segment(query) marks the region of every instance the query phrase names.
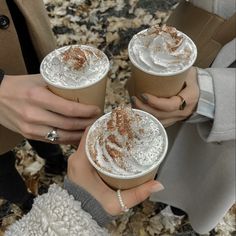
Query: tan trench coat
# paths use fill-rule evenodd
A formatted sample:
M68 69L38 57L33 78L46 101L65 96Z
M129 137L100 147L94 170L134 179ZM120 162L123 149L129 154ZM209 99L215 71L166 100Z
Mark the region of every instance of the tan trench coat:
M49 52L53 50L56 46L55 39L51 30L50 23L42 0L14 0L20 10L25 17L32 41L39 59L40 60ZM0 68L4 70L6 74L22 75L27 73L22 54L18 38L7 4L5 0L0 0L0 14L8 17L10 21L10 26L6 29L0 29ZM0 125L0 154L7 152L23 140L23 137L11 131Z

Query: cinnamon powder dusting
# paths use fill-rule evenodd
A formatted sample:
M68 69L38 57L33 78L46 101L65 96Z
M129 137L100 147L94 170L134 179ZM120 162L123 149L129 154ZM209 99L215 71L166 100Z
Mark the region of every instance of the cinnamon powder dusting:
M176 28L169 26L163 25L162 27L156 26L154 26L150 29L149 29L148 33L151 34L159 35L160 34L163 32L169 34L174 41L174 44L169 44L167 43L168 50L171 52L173 52L177 50L182 43L183 41L183 36L179 35L176 29Z
M106 145L106 149L109 154L111 157L111 158L116 159L117 158L121 158L122 157L122 153L115 149L110 147L107 143Z
M122 148L122 145L119 143L114 134L110 134L112 135L109 135L107 139L109 139L107 140L114 144L121 148Z
M129 109L125 109L122 106L117 108L112 111L110 120L107 123L107 127L108 131L113 132L114 132L116 129L121 136L126 136L127 138L127 142L122 144L117 140L114 134L109 135L108 137L108 141L113 144L121 148L125 145L127 149L130 149L132 141L134 138L134 136L131 125L132 119ZM122 158L123 156L121 152L112 148L107 145L106 144L106 149L109 154L113 159Z
M133 140L133 134L131 126L132 118L128 111L122 107L118 107L112 111L111 118L111 119L108 123L108 127L107 125L108 130L112 131L115 129L117 129L120 135L127 135L129 140Z
M159 128L153 120L142 114L125 105L123 105L116 108L109 114L99 121L98 124L93 127L93 133L90 134L91 147L90 154L95 163L102 169L113 174L128 175L141 172L153 164L160 155L163 146L160 137ZM147 134L145 131L147 128Z
M168 44L167 46L168 46L169 51L173 52L177 50L182 43L183 41L183 36L179 35L178 34L176 28L169 26L164 25L164 26L161 27L161 30L166 33L170 34L170 35L174 41L174 44L172 45Z
M84 67L87 61L87 59L84 51L82 50L78 47L74 48L71 47L63 53L62 56L64 62L69 62L67 63L71 64L72 68L76 70L79 70Z

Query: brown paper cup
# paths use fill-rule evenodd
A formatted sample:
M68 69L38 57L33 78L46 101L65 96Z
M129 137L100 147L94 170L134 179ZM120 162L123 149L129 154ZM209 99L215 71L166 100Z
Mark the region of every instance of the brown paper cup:
M98 122L100 118L101 119L110 114L109 112L101 117L93 124L88 132L86 139L86 154L88 159L97 171L99 175L104 181L104 182L112 188L116 190L117 189L128 189L133 188L153 179L157 173L158 169L165 157L167 151L168 145L168 138L165 129L157 119L148 113L140 110L134 109L133 110L147 115L150 116L157 121L160 126L160 130L164 138L164 143L165 145L164 150L157 162L150 168L143 172L129 176L116 175L106 171L98 166L94 161L90 154L88 146L89 141L90 137L93 133L91 131L95 126L96 128L96 122Z
M104 108L106 90L107 76L105 76L96 83L83 88L72 89L68 88L60 88L48 83L47 84L48 87L50 91L59 96L69 100L79 102L85 104L98 106L103 112Z
M161 76L149 74L143 71L131 63L131 78L129 82L131 87L132 86L134 87L129 90L130 91L130 95L134 94L139 97L140 97L141 94L146 93L159 97L170 97L176 95L183 89L187 75L189 70L183 72L179 74L168 76Z
M128 49L129 58L131 62L131 76L128 80L126 87L130 95L130 96L137 95L140 99L140 95L144 93L148 93L155 96L162 97L166 97L166 98L177 95L183 88L185 84L186 79L189 72L189 70L195 61L197 56L197 49L193 41L186 35L183 32L182 35L188 39L192 43L193 49L193 58L191 58L190 63L185 67L181 70L173 72L166 72L166 74L162 72L155 71L148 71L144 69L140 63L136 60L132 54L132 43L134 36L131 40L129 44ZM147 29L137 33L142 35Z
M101 51L100 52L105 59L106 57L107 66L106 72L104 69L104 74L100 75L101 77L94 82L88 85L77 86L71 87L70 86L58 85L59 84L52 82L48 77L47 79L46 73L43 72L44 68L43 64L48 62L47 61L47 55L44 59L41 64L40 69L41 74L47 85L48 89L54 93L55 94L59 96L69 100L78 102L89 105L94 105L98 106L101 110L102 111L104 111L104 107L106 90L107 78L107 74L109 70L109 61L105 54ZM53 53L56 51L63 51L65 47L66 49L70 46L66 46L62 48L56 49L56 50L51 53ZM75 47L78 45L70 45ZM85 46L88 47L92 48L94 47L89 46ZM98 49L94 48L97 51L99 51ZM82 45L80 46L84 46L86 45Z
M113 177L103 174L101 171L97 170L100 177L112 188L116 190L118 189L122 189L123 190L133 188L142 184L148 181L153 180L158 170L159 165L158 167L157 167L148 173L147 173L144 175L138 177L130 178L125 178Z

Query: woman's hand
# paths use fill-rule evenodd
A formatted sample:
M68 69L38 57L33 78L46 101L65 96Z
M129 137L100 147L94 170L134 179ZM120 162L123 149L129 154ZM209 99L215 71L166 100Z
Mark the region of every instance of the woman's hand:
M162 124L166 127L170 126L178 121L184 120L190 116L196 109L199 97L199 88L197 80L197 76L196 67L191 67L190 71L186 80L186 86L177 96L173 96L169 98L163 98L154 96L146 93L141 95L142 101L136 97L131 97L132 104L135 108L143 110L153 115L160 120ZM183 98L185 102L185 106L183 103ZM181 103L183 105L181 109Z
M49 131L56 127L59 138L54 143L71 144L78 144L84 131L87 126L91 125L100 114L100 110L98 107L90 105L86 105L64 99L54 94L47 89L46 85L39 74L35 75L5 76L0 87L0 124L11 130L21 134L26 138L36 140L47 141L45 137Z
M68 173L67 173L69 180L82 187L94 197L103 207L107 213L114 216L123 213L115 191L106 185L103 181L99 176L93 166L89 162L86 156L85 149L85 140L87 133L86 131L81 141L77 152L70 156L68 163ZM128 208L130 208L145 200L152 192L156 192L162 190L163 186L158 182L153 180L132 189L128 190L121 191L121 195L124 203Z

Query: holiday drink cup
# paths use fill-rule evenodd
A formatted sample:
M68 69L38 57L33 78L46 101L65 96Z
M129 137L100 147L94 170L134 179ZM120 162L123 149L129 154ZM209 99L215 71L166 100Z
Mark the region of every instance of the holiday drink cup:
M40 71L42 76L46 82L48 87L53 93L66 99L79 102L84 104L97 105L103 111L104 109L107 75L110 65L107 56L100 50L91 46L83 45L73 45L62 47L51 52L44 58L40 66Z
M129 83L129 91L131 95L139 96L144 93L148 93L160 97L170 97L178 94L183 89L187 75L188 75L190 67L194 64L197 56L197 49L193 41L185 34L177 30L173 27L167 26L157 27L159 26L155 26L144 30L133 36L128 47L129 58L131 62L131 77Z
M88 159L97 171L100 176L108 185L114 189L129 189L153 179L157 173L158 169L166 154L168 145L168 140L166 132L161 123L154 117L148 113L140 110L128 108L118 108L100 117L91 127L86 138L86 154Z

